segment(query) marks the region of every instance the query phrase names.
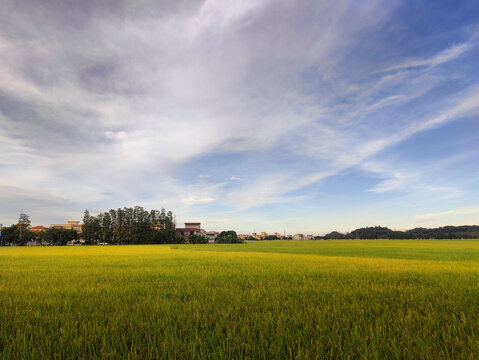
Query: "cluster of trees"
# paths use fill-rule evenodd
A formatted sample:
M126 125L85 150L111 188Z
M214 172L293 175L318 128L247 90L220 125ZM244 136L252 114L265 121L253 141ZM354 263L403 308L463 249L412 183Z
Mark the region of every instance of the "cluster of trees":
M51 245L66 245L70 241L75 241L79 239L78 234L76 230L60 228L49 228L44 231L39 233L38 241L42 242L46 242Z
M29 216L23 213L20 215L18 223L2 229L2 234L0 242L0 245L14 244L20 246L24 246L30 241L36 241L39 243L45 243L53 245L65 245L70 241L78 240L78 236L77 231L60 228L51 228L44 231L30 231L31 223Z
M280 238L278 236L274 235L269 235L265 237L264 240L279 240Z
M229 231L223 231L219 234L218 235L216 239L216 243L243 243L243 240L238 237L236 232L232 230L227 230ZM198 234L192 234L188 236L188 242L191 244L204 244L208 243L208 239L206 236Z
M475 225L465 225L461 226L447 226L436 228L416 228L405 231L394 231L386 227L377 226L375 227L366 227L357 229L349 233L344 234L334 231L324 236L323 239L470 239L479 238L479 226Z
M188 237L188 242L191 244L206 244L208 243L208 239L205 235L197 234L190 234Z
M241 243L244 241L238 237L236 232L232 230L227 230L229 231L223 231L219 234L218 235L216 239L216 243Z
M88 209L84 212L82 232L81 237L85 240L86 244L104 243L109 244L152 244L185 243L184 237L175 237L175 226L173 213L164 209L148 211L139 206L114 210L113 209L95 216L90 215Z
M416 228L407 231L408 234L414 236L414 238L433 239L475 239L479 238L479 226L475 225L463 225L461 226L447 226L436 228L429 229L427 228Z

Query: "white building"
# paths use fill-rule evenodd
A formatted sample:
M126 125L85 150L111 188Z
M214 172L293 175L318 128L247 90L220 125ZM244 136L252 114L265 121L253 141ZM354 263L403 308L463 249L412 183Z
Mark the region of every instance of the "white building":
M206 237L208 238L208 243L214 243L219 233L214 231L211 231L206 233Z

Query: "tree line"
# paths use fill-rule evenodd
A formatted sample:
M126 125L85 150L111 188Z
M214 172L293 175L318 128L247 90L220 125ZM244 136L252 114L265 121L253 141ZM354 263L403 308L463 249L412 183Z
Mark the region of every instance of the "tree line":
M33 240L39 244L65 245L69 242L79 242L80 238L86 245L99 244L179 244L183 243L198 244L208 243L208 238L201 234L190 234L186 240L183 236L176 236L175 229L175 222L173 213L164 209L149 211L140 206L136 206L109 210L94 216L86 209L84 213L82 231L80 235L74 230L62 228L50 228L43 231L30 231L31 223L29 216L22 213L19 218L18 223L2 229L0 240L0 246L11 244L22 246ZM243 242L237 235L235 231L221 231L216 240L217 243L239 243Z
M172 212L164 209L148 211L139 206L108 210L93 217L87 209L84 213L82 232L80 236L75 230L60 228L49 228L44 231L34 232L30 231L31 224L29 215L22 213L19 218L18 223L2 229L0 240L0 246L10 244L25 245L30 241L55 245L65 245L71 241L77 241L81 238L88 244L181 244L187 241L191 244L197 244L208 243L208 238L200 234L190 234L186 240L183 236L176 236L174 216ZM404 231L396 231L380 226L359 228L345 234L335 231L314 239L471 239L479 239L479 225L464 225L462 226L447 226L435 228L416 228ZM233 230L221 232L216 238L215 243L239 243L243 242ZM266 239L271 240L278 239L273 234Z
M12 244L21 246L26 244L30 241L35 241L40 244L45 243L52 245L65 245L69 242L81 239L87 244L152 244L185 243L185 238L175 236L174 214L164 209L148 211L139 206L108 210L95 216L86 209L84 213L82 231L80 235L75 230L60 228L49 228L43 231L30 231L31 223L29 216L23 213L20 215L18 223L2 229L0 240L0 245Z
M475 239L479 238L479 225L463 225L461 226L447 226L435 228L416 228L404 231L394 231L386 227L377 226L373 227L365 227L357 229L345 234L335 231L332 232L322 237L324 239Z
M229 231L223 231L216 237L215 242L224 244L229 243L229 244L234 243L243 243L243 240L238 237L236 232L232 230L227 230ZM188 242L191 244L205 244L209 242L207 237L205 235L197 234L190 234L188 237Z
M175 235L175 226L173 213L162 208L161 210L146 210L140 206L135 206L109 210L92 217L87 209L84 213L82 232L81 236L87 244L106 243L104 244L162 244L185 243L185 238Z

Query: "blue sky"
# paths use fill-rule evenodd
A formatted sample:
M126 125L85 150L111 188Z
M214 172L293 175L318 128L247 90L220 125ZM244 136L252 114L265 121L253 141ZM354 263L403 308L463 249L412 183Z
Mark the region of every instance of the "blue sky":
M149 209L163 207L176 213L178 223L200 220L206 230L226 230L324 234L333 230L350 231L358 227L381 225L396 229L479 223L479 6L476 1L266 1L182 1L172 2L138 1L6 1L0 15L0 223L13 224L21 211L29 214L34 225L81 219L84 208L94 212L139 204Z

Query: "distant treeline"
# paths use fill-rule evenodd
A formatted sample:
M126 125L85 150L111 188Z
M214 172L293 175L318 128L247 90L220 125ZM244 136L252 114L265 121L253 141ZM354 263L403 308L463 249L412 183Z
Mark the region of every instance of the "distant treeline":
M17 224L2 228L0 240L0 245L25 245L30 242L45 243L52 245L61 245L81 240L88 244L178 244L188 242L192 244L207 243L209 238L200 234L190 234L187 239L182 236L176 236L174 216L172 212L164 209L148 211L139 206L127 208L111 209L96 216L91 216L87 209L84 213L82 231L80 235L74 230L59 228L51 228L44 231L31 232L29 216L22 213ZM317 236L313 239L446 239L479 239L479 225L463 225L461 226L447 226L435 228L416 228L405 231L394 231L386 227L377 226L360 228L345 234L334 231L324 236ZM242 243L234 230L220 232L216 239L215 243ZM271 234L264 240L274 240L279 238Z
M479 239L479 225L463 225L461 226L447 226L435 228L416 228L405 231L394 231L386 227L377 226L375 227L366 227L357 229L349 233L344 234L334 231L322 237L324 239Z

